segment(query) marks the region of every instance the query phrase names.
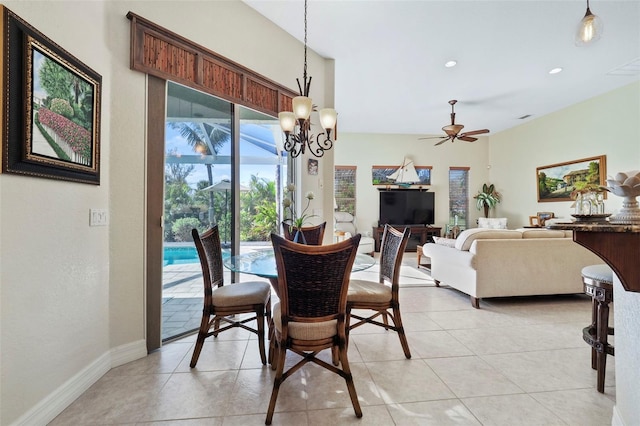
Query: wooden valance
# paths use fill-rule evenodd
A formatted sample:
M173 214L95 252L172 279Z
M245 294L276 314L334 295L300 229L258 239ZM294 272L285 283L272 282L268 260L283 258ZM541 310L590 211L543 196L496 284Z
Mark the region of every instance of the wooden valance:
M297 93L266 78L253 71L145 19L129 11L127 18L131 20L131 41L130 64L131 69L143 72L157 77L186 85L221 98L233 103L243 105L275 117L278 112L286 110L291 111L291 100Z

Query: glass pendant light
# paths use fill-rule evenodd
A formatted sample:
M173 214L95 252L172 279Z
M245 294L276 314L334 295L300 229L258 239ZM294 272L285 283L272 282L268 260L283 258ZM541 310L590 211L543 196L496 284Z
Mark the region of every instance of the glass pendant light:
M603 31L603 24L601 18L591 12L589 6L589 0L587 0L587 9L584 17L580 22L576 33L575 42L576 46L581 47L592 43L600 39Z

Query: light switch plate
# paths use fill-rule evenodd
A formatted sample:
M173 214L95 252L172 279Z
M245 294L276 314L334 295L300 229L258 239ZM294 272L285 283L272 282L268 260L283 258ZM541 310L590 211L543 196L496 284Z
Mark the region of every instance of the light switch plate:
M90 226L108 226L108 217L106 209L90 209Z

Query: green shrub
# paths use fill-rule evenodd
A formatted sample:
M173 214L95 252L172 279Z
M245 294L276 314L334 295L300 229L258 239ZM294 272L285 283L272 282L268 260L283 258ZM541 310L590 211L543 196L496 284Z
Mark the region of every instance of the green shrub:
M54 98L51 102L50 110L53 112L63 116L70 119L74 116L74 108L70 105L69 101L62 99L58 98Z
M193 228L197 228L198 232L203 232L204 228L201 223L197 218L191 217L185 218L180 218L174 221L172 228L172 232L176 241L180 242L184 242L193 241L192 237L191 232Z

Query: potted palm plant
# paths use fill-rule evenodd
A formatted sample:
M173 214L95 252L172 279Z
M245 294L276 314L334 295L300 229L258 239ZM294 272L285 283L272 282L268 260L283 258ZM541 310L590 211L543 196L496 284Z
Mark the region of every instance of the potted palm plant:
M485 183L482 188L474 198L476 201L476 205L478 210L484 209L484 214L487 219L489 216L489 209L494 208L501 200L501 196L495 189L494 183L489 185Z

